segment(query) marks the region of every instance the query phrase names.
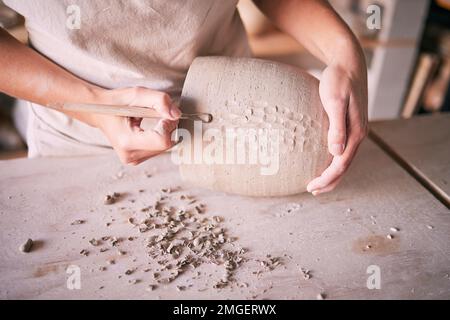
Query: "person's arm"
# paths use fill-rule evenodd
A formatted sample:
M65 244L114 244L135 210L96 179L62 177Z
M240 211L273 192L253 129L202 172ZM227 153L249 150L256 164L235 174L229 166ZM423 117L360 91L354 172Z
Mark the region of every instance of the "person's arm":
M333 156L332 163L320 176L309 183L307 189L315 195L333 190L339 182L350 164L361 142L367 134L367 69L363 52L361 47L354 35L345 23L325 0L253 0L260 9L276 26L293 37L315 56L327 65L326 69L322 72L319 91L322 103L329 119L328 144L329 151Z
M149 130L145 131L140 128L140 119L102 115L82 112L63 112L70 116L91 126L99 128L106 136L124 163L131 164L137 164L172 147L171 132L175 129L177 121L181 113L177 106L173 104L168 94L145 88L130 88L109 90L97 86L78 78L15 39L4 30L0 28L0 91L17 98L29 101L45 106L56 105L66 103L78 103L95 104L149 106L159 111L162 119L155 130Z

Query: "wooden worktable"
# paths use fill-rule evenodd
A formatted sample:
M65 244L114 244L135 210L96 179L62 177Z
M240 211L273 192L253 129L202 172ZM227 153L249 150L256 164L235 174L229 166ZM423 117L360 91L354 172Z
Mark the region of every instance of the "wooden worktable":
M382 144L380 145L414 176L418 179L450 208L450 114L442 114L418 116L408 120L404 119L391 121L386 121L376 122L371 124L371 131L374 139Z
M36 299L71 298L222 299L232 298L281 299L315 299L320 292L330 299L374 299L381 298L450 299L450 211L371 141L366 140L344 180L335 192L315 198L308 194L283 198L261 199L237 197L188 187L180 181L176 168L166 155L151 160L139 167L123 168L113 156L60 159L17 160L0 162L0 248L0 298L31 298ZM215 265L202 266L202 276L194 277L194 271L185 273L173 283L160 286L151 292L144 290L151 281L149 274L143 271L150 261L144 249L146 235L135 232L127 220L132 214L147 204L147 200L162 188L176 186L207 204L206 216L219 215L225 218L224 225L243 247L248 249L248 259L236 273L237 281L248 283L248 287L212 288L212 281L220 276ZM121 257L114 251L94 252L88 244L90 238L113 234L119 237L138 236L138 239L119 245L127 253ZM66 284L67 278L66 269L70 264L81 267L81 290L68 290ZM262 267L255 261L268 255L283 257L283 265L255 276ZM381 273L381 289L368 290L366 269L372 265L379 266ZM117 203L108 207L103 204L104 194L117 191L126 195ZM37 241L33 251L26 254L20 252L17 247L29 237ZM133 277L141 282L131 285L124 273L131 265L138 268ZM112 257L117 262L103 271L98 270ZM304 279L300 268L311 270L311 279ZM76 219L87 220L83 225L70 225ZM78 253L87 248L93 252L86 257ZM176 285L186 285L187 289L181 292L176 290ZM388 239L387 234L393 234L394 239ZM110 227L104 225L114 219ZM397 233L390 228L399 228Z

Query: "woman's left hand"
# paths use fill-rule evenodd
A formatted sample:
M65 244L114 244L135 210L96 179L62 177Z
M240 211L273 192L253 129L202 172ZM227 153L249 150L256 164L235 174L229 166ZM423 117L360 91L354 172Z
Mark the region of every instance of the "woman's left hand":
M321 101L329 119L328 142L328 150L333 156L332 162L329 166L323 173L308 184L307 190L315 195L331 191L337 186L353 159L360 144L367 134L368 131L367 116L368 95L367 90L367 73L366 66L363 60L361 61L347 61L347 67L337 64L331 64L324 70L321 78L319 90Z

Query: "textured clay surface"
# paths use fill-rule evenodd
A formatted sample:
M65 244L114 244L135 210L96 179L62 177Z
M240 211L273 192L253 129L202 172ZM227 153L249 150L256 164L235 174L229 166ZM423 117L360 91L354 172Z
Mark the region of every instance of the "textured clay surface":
M326 136L328 121L320 101L318 90L319 81L299 68L275 62L246 58L212 57L202 57L196 59L189 70L182 94L182 107L184 112L207 112L212 114L214 118L213 123L201 125L203 138L194 129L194 122L184 121L180 123L180 127L189 130L194 139L190 142L192 161L180 165L180 172L183 179L195 185L221 191L248 196L282 196L305 192L307 183L320 174L332 159L327 150ZM227 155L234 154L230 162L218 161L212 163L203 159L194 161L194 154L199 155L198 144L202 145L204 155L211 141L204 134L212 129L216 132L221 132L225 138L226 129L250 133L243 147L236 142L232 147L231 154L224 139L223 160ZM277 172L262 174L261 167L278 167ZM250 162L253 147L259 150L257 162ZM267 143L257 135L261 132L270 132ZM252 143L251 131L247 129L255 129L253 138L259 139L257 144ZM181 145L180 150L189 148L189 139ZM236 161L239 156L246 159L245 163ZM263 160L262 151L268 156ZM274 133L279 138L273 138Z

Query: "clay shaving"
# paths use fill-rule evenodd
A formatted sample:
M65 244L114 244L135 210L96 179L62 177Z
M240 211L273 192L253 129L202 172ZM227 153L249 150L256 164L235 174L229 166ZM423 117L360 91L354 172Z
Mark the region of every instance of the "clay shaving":
M105 265L115 265L113 269L122 268L122 272L118 275L118 279L125 279L128 284L134 285L143 282L147 283L143 290L150 292L174 283L174 289L181 292L193 289L192 279L205 280L204 286L195 290L202 292L210 289L219 290L230 288L252 290L247 282L240 282L237 275L242 266L248 262L247 269L255 269L251 273L256 276L255 284L263 273L270 273L284 265L283 258L268 254L262 259L250 258L246 249L240 246L237 238L232 236L225 226L227 220L217 212L209 212L207 205L199 199L185 193L178 187L163 188L157 193L152 195L152 200L140 208L117 207L117 211L127 212L127 217L123 222L135 236L128 234L121 237L110 235L98 236L86 241L91 250L83 249L79 254L86 257L91 254L90 250L101 254L113 250L114 258L110 255L103 260ZM132 248L142 244L147 256L147 265L142 265L142 257L133 257ZM105 196L104 204L108 205L122 201L120 193ZM301 273L304 279L311 279L310 270L302 269ZM92 269L108 273L109 268L103 266ZM257 297L271 289L272 285L261 292L252 294ZM204 272L204 267L214 265L214 271ZM126 255L131 259L124 263L121 257ZM122 244L126 244L130 252L122 250ZM71 224L83 224L84 220L78 220ZM110 218L109 226L115 223L115 219ZM140 198L148 194L139 191Z
M22 244L19 248L20 251L24 253L27 253L31 251L33 244L33 240L31 239L27 239L25 243Z
M135 275L145 274L147 283L145 291L152 291L176 281L175 289L180 292L191 289L190 280L202 278L208 281L209 288L219 290L229 287L242 288L249 288L248 283L239 282L236 278L237 272L244 263L251 260L259 270L252 273L258 276L267 272L271 272L283 264L282 257L273 257L269 254L263 259L250 259L247 255L247 250L241 247L237 242L237 238L232 236L224 225L226 219L219 214L210 215L206 204L192 196L183 193L179 187L173 188L163 188L157 193L152 195L153 200L139 209L131 209L122 206L118 210L131 210L126 222L131 232L135 232L136 236L129 235L121 237L109 235L92 238L86 242L100 254L116 247L116 255L121 256L128 254L122 249L120 244L134 242L132 246L143 245L148 257L148 266L132 265L137 259L133 259L123 271L119 278L126 277L128 284L138 284L142 280L136 277L130 278ZM120 193L105 195L104 204L109 205L120 201ZM201 266L212 265L217 267L212 274L201 272ZM123 266L118 260L111 257L105 260L105 264ZM82 249L79 255L86 256L91 255L88 249ZM85 220L76 220L71 224L76 225L83 224ZM101 266L96 269L107 273L108 268ZM184 275L182 283L177 279ZM209 290L207 287L197 290L202 291ZM116 220L112 219L108 226Z

